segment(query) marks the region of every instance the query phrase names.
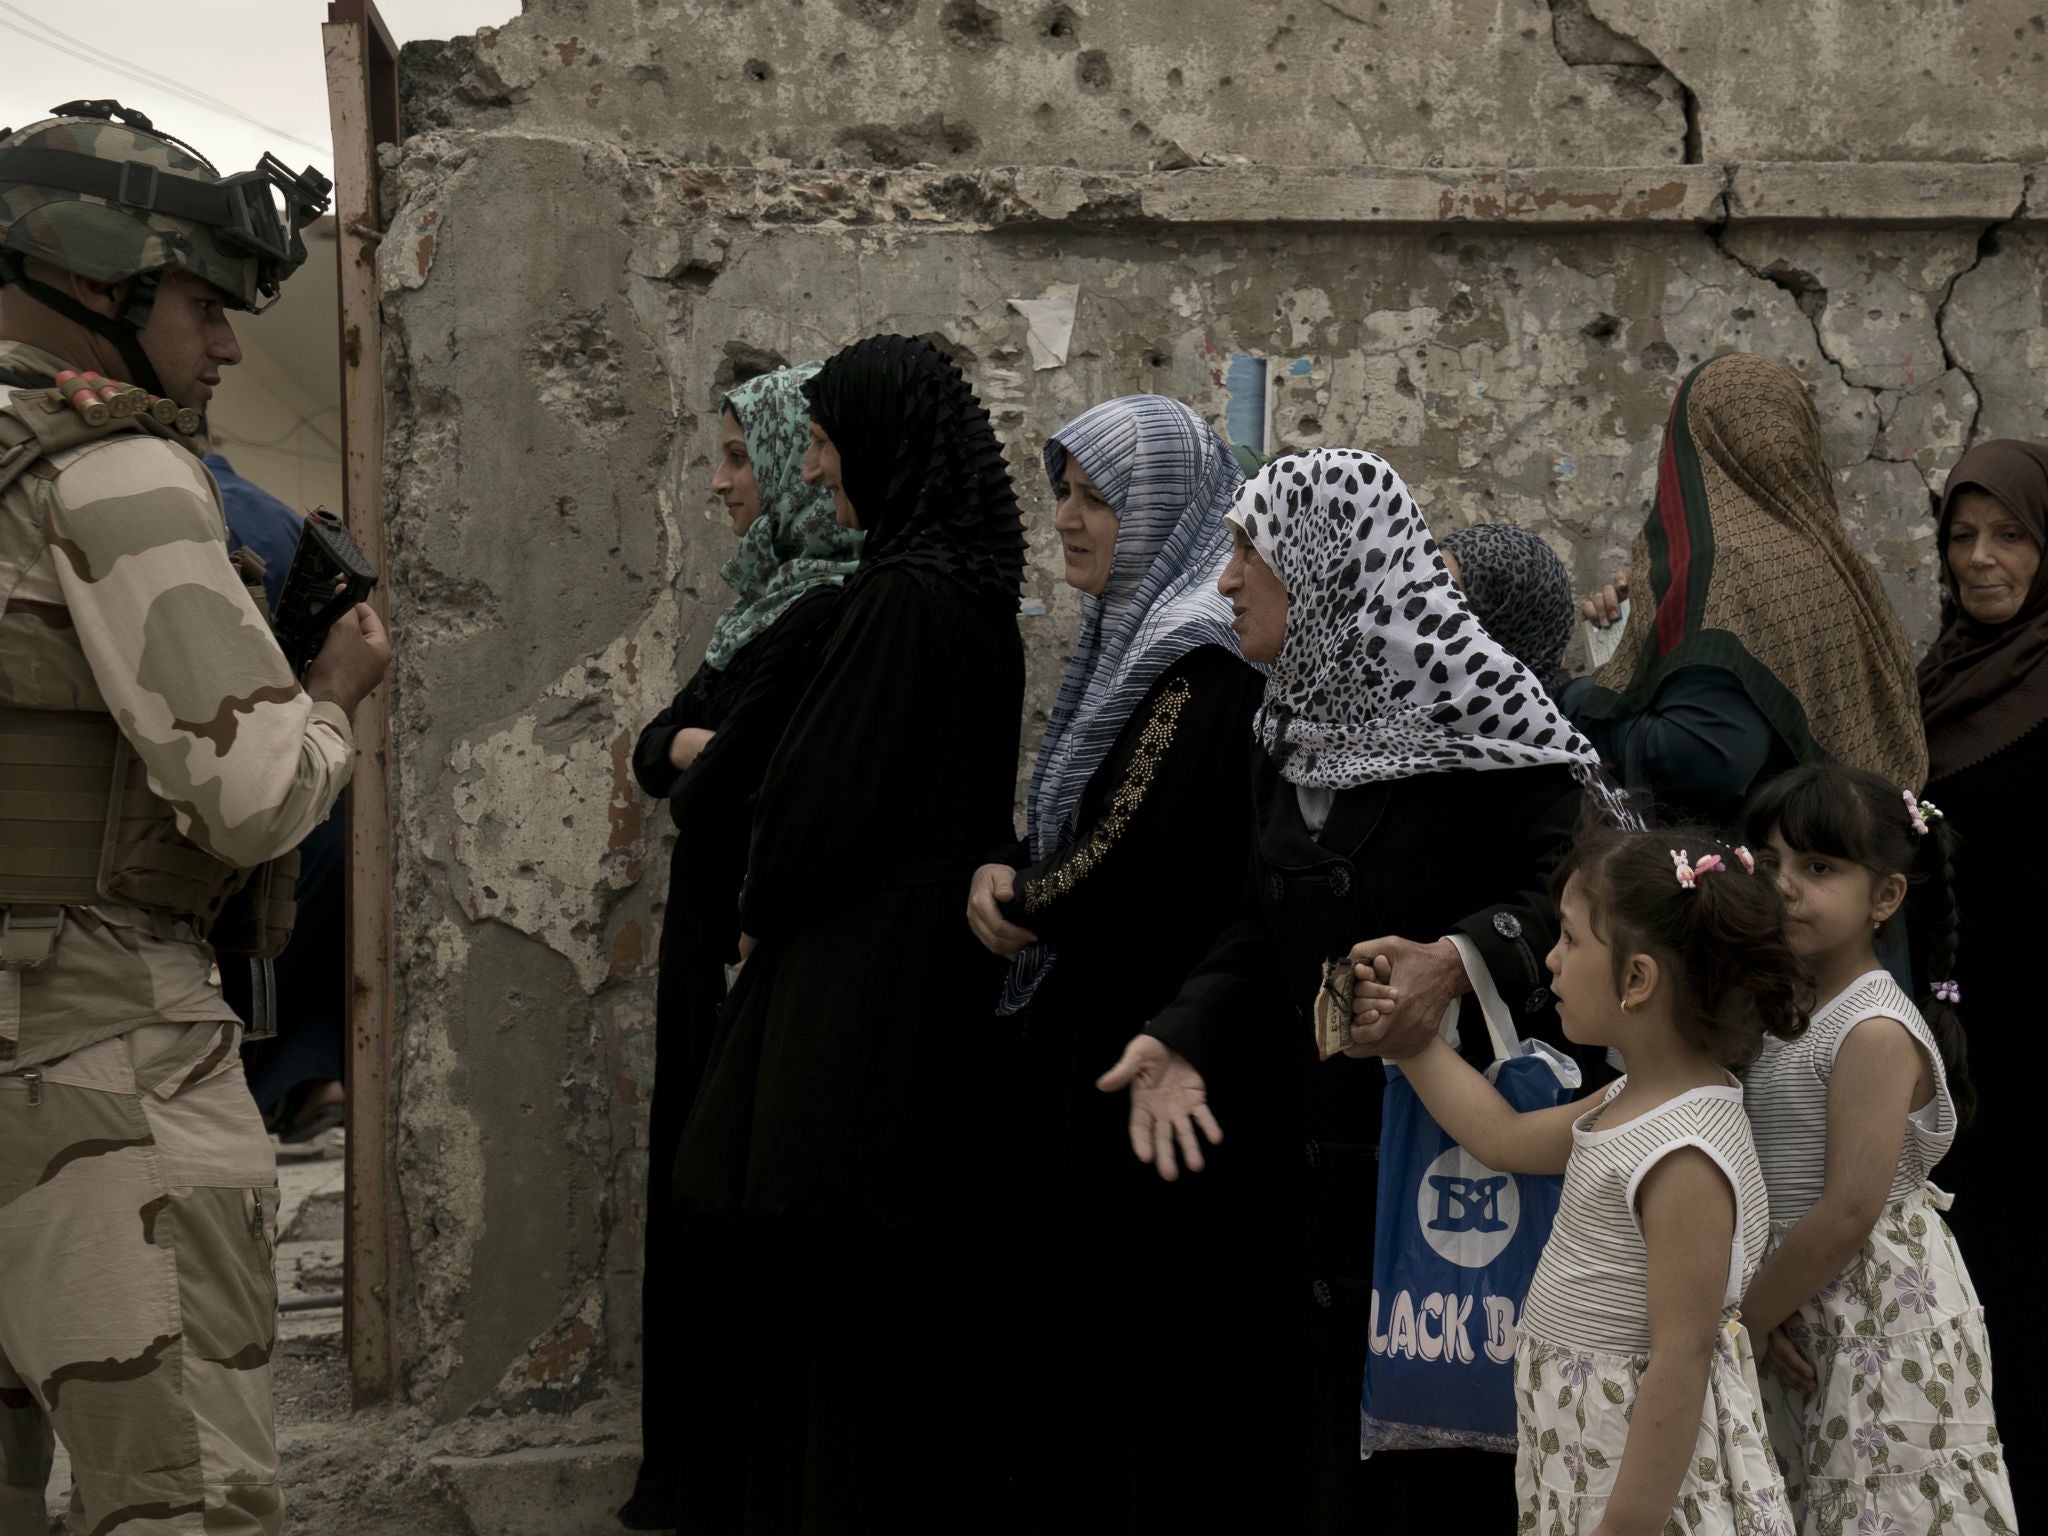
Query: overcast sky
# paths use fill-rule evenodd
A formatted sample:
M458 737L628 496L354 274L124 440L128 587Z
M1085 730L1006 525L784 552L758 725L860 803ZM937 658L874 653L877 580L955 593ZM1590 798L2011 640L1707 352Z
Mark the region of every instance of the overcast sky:
M309 163L332 172L320 26L327 14L326 0L97 0L62 6L39 0L0 0L0 127L19 127L48 116L52 106L74 99L113 97L148 114L157 126L193 144L227 174L251 168L267 149L296 169ZM379 0L379 10L397 41L467 35L517 16L520 0ZM264 126L254 126L213 107L193 103L134 74L162 76L195 93L226 103ZM104 56L103 62L75 57L65 49Z

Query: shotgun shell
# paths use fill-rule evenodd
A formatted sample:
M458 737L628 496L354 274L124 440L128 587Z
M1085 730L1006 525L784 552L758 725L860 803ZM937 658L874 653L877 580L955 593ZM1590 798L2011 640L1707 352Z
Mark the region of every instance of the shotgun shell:
M151 396L147 398L147 413L156 423L166 426L173 425L181 410L175 401L167 398Z
M200 432L203 418L198 410L191 408L182 408L177 410L173 428L179 433L190 436Z
M71 405L88 426L97 427L105 424L110 418L111 413L108 404L93 395L92 391L81 389L71 396Z

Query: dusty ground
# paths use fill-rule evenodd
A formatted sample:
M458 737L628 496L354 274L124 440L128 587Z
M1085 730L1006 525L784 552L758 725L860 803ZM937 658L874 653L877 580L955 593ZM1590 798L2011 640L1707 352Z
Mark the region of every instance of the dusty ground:
M273 1386L290 1536L609 1536L620 1529L610 1516L629 1491L638 1453L637 1402L628 1394L602 1398L566 1415L491 1415L438 1426L415 1410L350 1413L339 1305L281 1314L274 1360ZM341 1284L344 1188L338 1131L312 1156L280 1160L279 1300L338 1294ZM65 1536L71 1473L61 1446L49 1493L52 1536Z

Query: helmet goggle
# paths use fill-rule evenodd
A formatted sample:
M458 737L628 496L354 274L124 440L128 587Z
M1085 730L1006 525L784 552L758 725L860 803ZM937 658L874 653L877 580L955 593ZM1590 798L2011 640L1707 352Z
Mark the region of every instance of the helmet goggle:
M311 166L295 174L272 154L264 153L256 169L228 177L215 185L226 202L227 219L215 225L220 242L231 250L254 257L259 263L258 291L274 300L280 283L307 259L301 231L328 211L333 183Z

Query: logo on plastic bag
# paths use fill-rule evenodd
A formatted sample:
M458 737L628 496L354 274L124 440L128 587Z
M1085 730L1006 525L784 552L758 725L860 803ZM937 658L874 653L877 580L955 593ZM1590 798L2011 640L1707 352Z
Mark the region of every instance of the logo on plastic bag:
M1521 1201L1517 1179L1487 1167L1460 1146L1453 1145L1429 1164L1418 1185L1417 1210L1421 1231L1432 1249L1445 1260L1465 1268L1478 1269L1490 1264L1510 1242L1519 1224Z

